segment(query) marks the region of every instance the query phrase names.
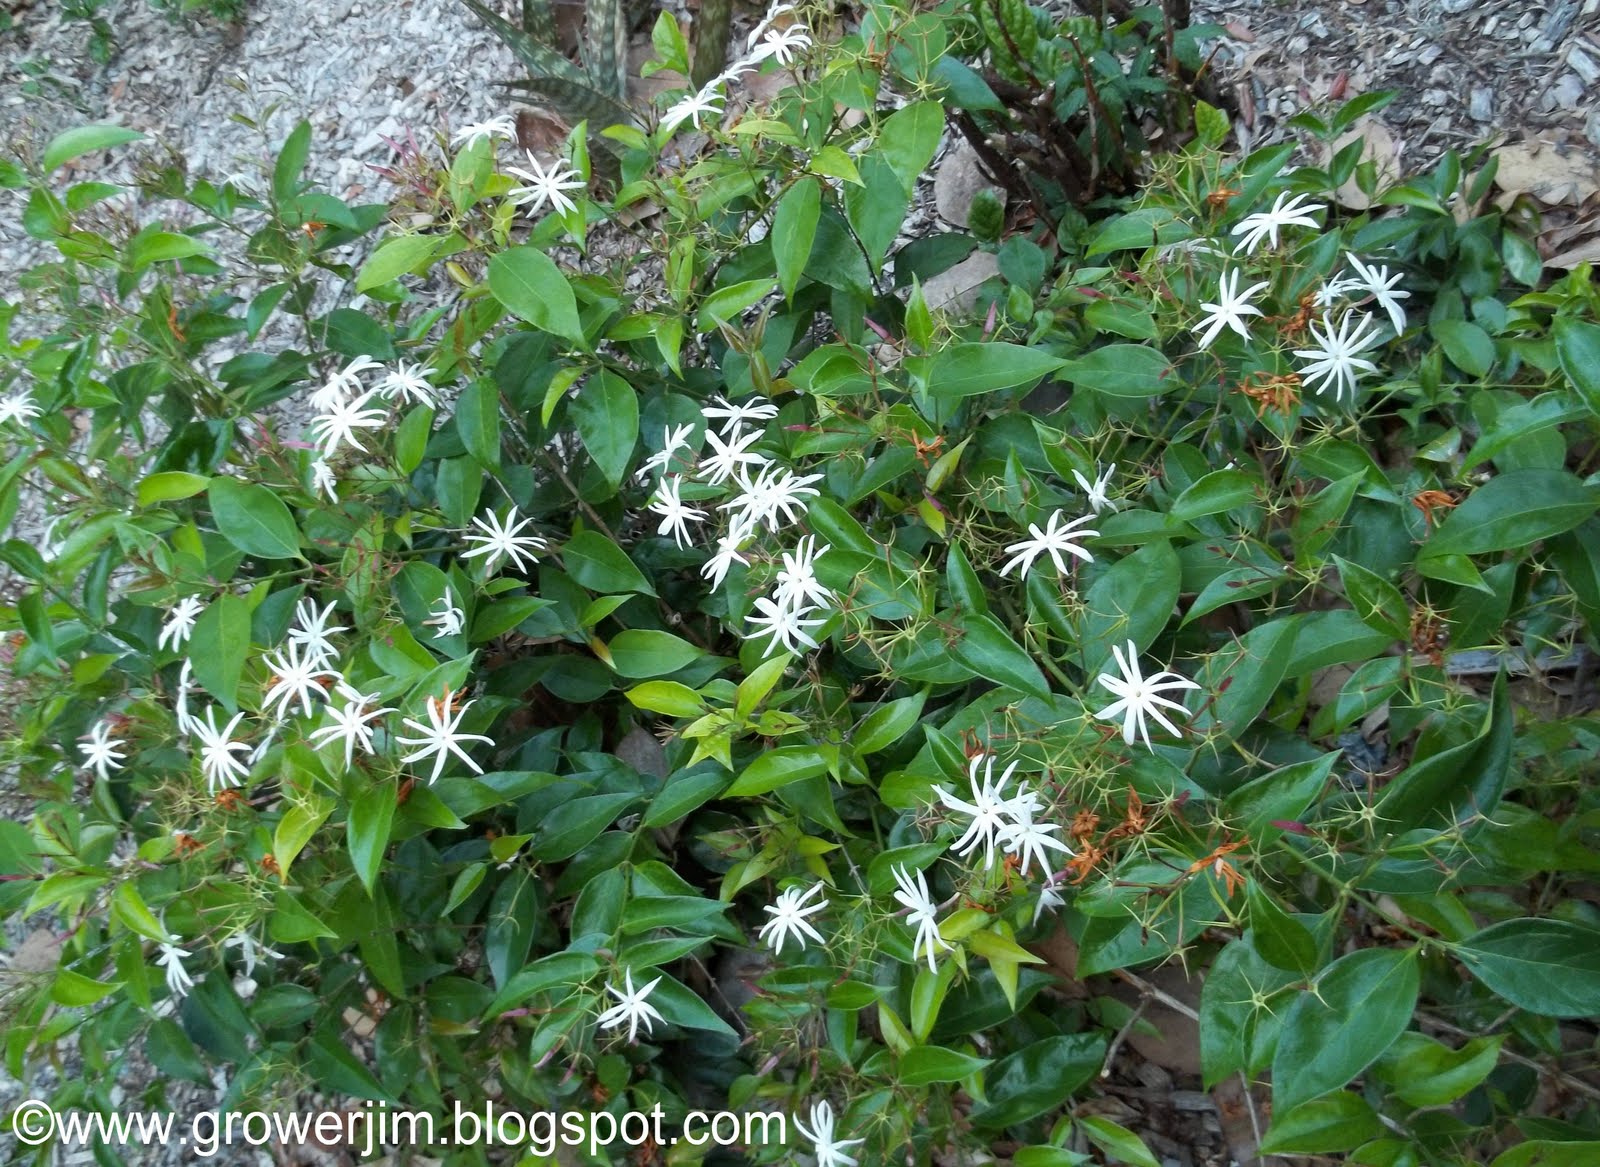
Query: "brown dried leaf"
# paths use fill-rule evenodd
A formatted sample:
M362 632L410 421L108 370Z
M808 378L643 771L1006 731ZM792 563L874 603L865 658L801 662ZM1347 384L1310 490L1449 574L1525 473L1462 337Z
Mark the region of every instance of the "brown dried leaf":
M1571 150L1563 155L1553 143L1534 140L1502 147L1493 153L1498 162L1495 182L1507 197L1526 192L1546 205L1578 205L1600 193L1600 170L1590 155L1578 150Z

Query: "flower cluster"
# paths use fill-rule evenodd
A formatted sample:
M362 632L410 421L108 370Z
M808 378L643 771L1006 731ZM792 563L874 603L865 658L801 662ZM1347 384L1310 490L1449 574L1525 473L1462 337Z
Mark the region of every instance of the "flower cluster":
M362 453L368 452L361 440L361 432L381 430L390 424L389 404L398 399L432 409L438 405L437 389L427 378L423 367L400 359L390 370L368 356L354 358L310 394L309 403L316 412L310 427L318 454L311 467L313 488L337 503L337 480L331 460L346 447ZM363 376L381 369L384 374L369 387Z
M822 474L798 474L755 448L764 435L759 425L777 417L778 407L760 396L736 404L719 395L703 408L706 425L703 440L711 449L703 454L692 440L694 425L666 427L661 451L647 460L642 471L661 473L648 509L660 517L659 534L672 536L680 547L692 543L689 524L708 520L709 511L683 502L684 485L694 480L701 489L733 486L735 494L716 508L726 515L727 526L700 572L713 588L720 587L734 563L748 565L747 551L763 532L777 536L803 519ZM819 647L811 632L827 622L813 616L835 602L836 596L817 579L816 566L831 547L808 534L792 549L780 552L781 564L772 595L757 597L749 620L756 630L752 635L769 637L765 656L780 648L791 653Z
M669 136L687 122L699 131L702 117L721 117L723 113L724 87L744 74L756 70L769 58L783 68L793 67L803 52L812 45L812 37L803 24L793 19L796 9L791 3L775 3L747 38L745 54L696 91L686 95L671 105L664 113L661 123L662 132ZM779 21L791 17L791 22L780 27Z
M1336 400L1356 397L1361 376L1378 373L1377 365L1362 355L1382 339L1377 319L1357 306L1371 301L1385 312L1396 336L1403 334L1408 320L1400 301L1411 294L1396 288L1401 275L1346 253L1347 273L1326 281L1308 302L1321 309L1322 317L1304 324L1314 345L1293 350L1293 355L1306 363L1297 371L1304 384L1321 394L1331 389ZM1265 316L1254 300L1272 285L1268 280L1258 281L1241 290L1241 269L1232 266L1220 274L1216 299L1201 303L1202 317L1193 327L1200 349L1207 349L1227 329L1247 343L1252 339L1250 320ZM1314 216L1326 208L1305 203L1303 195L1290 196L1281 192L1270 209L1246 216L1231 229L1233 235L1242 236L1235 250L1251 256L1264 244L1278 248L1281 234L1287 227L1318 227ZM1196 247L1211 254L1222 254L1211 247Z

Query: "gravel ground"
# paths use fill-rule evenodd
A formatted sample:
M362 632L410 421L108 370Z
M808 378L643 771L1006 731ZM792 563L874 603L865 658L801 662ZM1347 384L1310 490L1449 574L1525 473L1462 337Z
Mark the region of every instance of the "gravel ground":
M393 158L385 138L427 135L507 110L495 83L521 74L514 57L456 0L330 0L322 5L255 0L241 23L231 26L198 20L175 23L143 0L115 0L103 11L117 38L116 54L103 67L89 59L90 32L81 22L63 21L54 0L0 0L0 18L9 10L14 27L0 36L0 136L37 145L62 129L89 121L112 121L143 130L202 174L250 178L266 169L272 151L301 117L315 130L310 176L343 198L384 199L387 186L370 168ZM1397 172L1421 169L1447 147L1464 148L1491 136L1544 143L1528 168L1559 164L1578 176L1564 197L1547 202L1563 233L1546 249L1594 247L1600 132L1600 0L1204 0L1193 17L1229 28L1214 57L1217 74L1235 106L1242 143L1257 145L1283 137L1293 114L1322 100L1385 88L1400 89L1401 98L1379 114L1372 136ZM17 192L0 192L0 287L14 287L17 275L55 252L21 233ZM4 940L18 977L50 944L36 921L10 923ZM126 181L131 151L80 160L75 177ZM1127 1091L1173 1092L1149 1060L1118 1078ZM182 1084L170 1101L186 1114L215 1104L213 1094ZM20 512L11 532L38 542L44 521L37 504ZM129 1156L140 1167L187 1161L180 1147ZM0 1109L25 1096L23 1085L0 1075ZM937 184L925 184L917 221L932 224ZM142 1064L123 1084L136 1097L156 1076ZM1201 1143L1216 1145L1216 1133L1189 1131L1195 1161L1210 1161ZM272 1164L264 1152L214 1158L218 1164ZM277 1163L306 1162L307 1149L277 1149ZM27 814L13 797L0 810ZM91 1161L86 1152L64 1158L68 1164Z

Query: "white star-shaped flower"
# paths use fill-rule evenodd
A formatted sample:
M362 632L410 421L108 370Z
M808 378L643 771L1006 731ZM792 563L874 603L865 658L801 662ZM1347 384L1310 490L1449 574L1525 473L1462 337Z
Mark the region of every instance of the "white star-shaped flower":
M290 645L299 645L305 649L308 659L323 662L331 661L336 657L337 651L330 638L334 634L348 631L348 627L332 624L337 601L330 601L320 612L314 600L303 596L296 604L294 623L287 634Z
M743 544L751 537L752 531L748 526L735 523L728 533L718 540L717 549L700 569L700 574L709 580L713 589L720 587L734 562L747 566L749 562L742 553Z
M671 534L679 547L686 547L689 541L688 521L698 521L706 519L706 511L688 506L682 502L680 496L683 480L681 476L674 475L663 478L657 489L654 500L649 503L648 510L663 517L657 533L664 535Z
M328 707L327 712L333 723L315 731L310 736L311 743L318 748L330 741L341 740L344 745L345 769L349 769L353 761L353 752L358 747L368 754L375 753L373 735L376 727L367 723L385 714L395 712L393 708L366 709L367 705L379 699L378 694L347 693L345 704L339 708Z
M1359 386L1359 373L1378 373L1376 364L1358 355L1378 342L1379 336L1374 318L1365 313L1347 312L1341 316L1336 328L1325 319L1320 329L1316 321L1309 323L1309 330L1318 347L1304 350L1294 350L1294 355L1311 361L1299 371L1306 386L1314 388L1319 395L1331 386L1336 400L1342 400L1347 390L1353 401Z
M1005 853L1018 860L1018 872L1025 878L1035 860L1047 876L1052 872L1052 865L1047 852L1047 847L1071 856L1072 850L1053 834L1061 829L1058 824L1040 822L1036 817L1039 809L1037 796L1028 791L1029 796L1011 800L1007 810L1007 818L1000 830L1000 837Z
M337 488L338 480L332 469L325 459L319 457L311 463L312 486L313 490L325 494L330 501L337 502L338 498Z
M1102 472L1098 472L1098 476L1092 483L1074 468L1072 473L1080 488L1085 491L1087 504L1096 516L1107 509L1115 510L1118 504L1109 497L1107 488L1116 468L1114 462Z
M507 140L514 140L516 136L515 120L509 115L495 115L485 121L466 124L453 135L451 141L452 145L465 145L470 146L480 140L497 137Z
M323 657L303 652L301 644L291 642L286 650L264 657L264 662L273 674L263 694L263 712L270 710L275 703L278 707L276 717L283 718L289 716L289 706L298 698L302 716L310 716L313 711L313 698L326 702L327 690L318 682L323 678L342 682L341 673L325 667Z
M219 729L215 723L216 707L211 705L206 711L206 721L196 717L189 718L189 731L201 741L201 767L211 792L215 793L218 788L237 787L249 775L249 766L233 755L237 753L249 754L251 747L245 742L232 740L233 733L244 716L242 712L235 714L225 727Z
M107 721L99 720L86 736L87 744L78 746L84 757L83 768L94 770L102 781L109 777L108 770L122 770L121 762L127 755L116 747L126 743L111 737L111 728Z
M12 393L0 399L0 425L9 422L25 422L39 416L41 411L33 399L30 391L23 389Z
M466 542L481 544L463 555L464 560L486 555L485 570L492 573L496 565L502 557L510 558L519 570L527 571L527 563L537 563L535 552L542 552L548 547L547 541L537 536L517 533L534 521L532 516L518 520L518 507L513 504L503 521L490 512L487 519L475 516L471 523L484 533L466 535Z
M747 617L750 624L757 626L758 630L750 634L750 639L760 636L771 636L762 658L770 656L774 649L781 646L786 652L799 653L802 645L815 650L819 646L806 630L823 626L827 619L805 619L815 608L791 608L777 604L767 597L759 597L753 602L757 612Z
M188 640L199 616L203 611L205 606L196 596L184 596L173 606L161 628L158 637L158 649L170 648L177 649Z
M1320 225L1310 216L1326 209L1321 205L1302 205L1305 195L1294 195L1292 199L1286 191L1279 194L1271 209L1248 216L1235 225L1231 233L1245 236L1234 249L1252 253L1264 238L1275 248L1279 245L1279 234L1282 228L1295 225L1315 228Z
M423 622L424 626L434 627L438 629L437 636L452 636L460 633L464 626L464 611L455 605L451 587L447 583L444 594L430 611L430 618Z
M917 932L913 946L913 958L925 951L930 971L936 971L935 956L939 949L949 950L953 947L940 935L936 918L936 908L932 901L924 873L916 872L914 881L909 871L900 866L893 866L891 871L899 888L894 894L894 898L908 909L907 923L916 926Z
M264 957L276 960L282 958L282 954L258 942L247 931L239 931L228 937L223 943L224 948L236 947L240 949L241 958L245 966L245 977L251 977L258 962Z
M369 390L353 398L331 402L313 420L311 429L316 440L321 444L324 458L331 457L344 443L363 453L367 452L356 436L358 429L378 429L388 425L388 410L368 405L376 393Z
M764 33L761 41L751 51L751 60L760 61L770 57L776 59L781 66L788 68L793 64L798 54L811 46L812 40L805 26L796 24L784 29L770 28Z
M722 504L719 509L733 511L732 522L753 528L764 523L769 531L775 534L781 530L783 524L793 524L806 514L809 504L805 499L817 497L820 491L809 484L822 480L822 474L798 476L786 468L773 465L762 469L752 481L741 472L736 480L740 492L732 501Z
M160 944L156 965L164 970L167 988L172 995L179 998L185 997L195 984L182 962L191 956L190 952L174 944L165 942Z
M1036 926L1043 913L1047 910L1053 910L1065 905L1065 900L1056 889L1060 886L1053 873L1041 887L1039 897L1035 907L1032 923Z
M703 407L704 416L708 419L723 419L719 431L723 436L738 430L746 423L753 424L769 420L777 416L779 411L778 406L765 398L755 397L743 403L733 404L719 394L712 399L714 403Z
M832 547L826 543L817 549L814 535L807 535L801 539L794 551L781 553L782 568L777 577L773 596L778 605L792 608L808 606L811 600L819 607L831 605L835 598L833 593L819 582L815 574L815 565Z
M1079 525L1094 520L1092 513L1061 525L1063 510L1053 512L1043 530L1036 524L1028 525L1032 538L1008 546L1005 553L1014 556L1002 566L999 573L1003 578L1020 566L1024 578L1028 575L1036 559L1043 554L1049 554L1058 571L1065 572L1068 564L1062 558L1063 551L1086 562L1094 562L1091 554L1072 541L1099 535L1097 530L1078 530Z
M460 746L460 742L479 741L494 747L494 741L488 736L460 733L459 724L474 701L470 699L452 714L451 706L458 694L446 689L442 698L429 697L425 703L428 725L409 718L402 719L404 727L413 729L423 736L412 738L400 737L395 740L401 745L423 747L401 759L403 765L431 757L435 759L432 773L429 778L430 785L438 780L452 752L479 775L483 770Z
M712 484L719 484L740 471L743 465L752 465L759 468L767 466L770 460L766 456L748 449L763 436L760 430L750 430L741 433L737 431L726 441L715 433L708 431L704 436L714 449L712 454L701 458L697 471Z
M655 469L667 470L675 454L680 450L687 449L690 444L688 439L695 429L693 423L677 427L664 427L663 434L664 445L662 449L645 460L641 467L641 471L646 472Z
M1220 278L1217 301L1200 305L1207 315L1190 330L1201 334L1199 347L1206 350L1224 326L1229 328L1247 341L1251 338L1245 319L1248 316L1261 316L1263 312L1249 303L1251 297L1270 286L1268 281L1257 282L1242 292L1238 291L1240 271L1236 268L1224 273Z
M370 370L382 368L381 363L366 355L362 355L351 360L309 396L309 403L314 410L321 411L361 394L362 388L362 374Z
M662 128L669 135L675 132L684 121L691 121L696 131L701 128L700 120L702 116L708 115L720 118L723 112L722 103L723 99L716 89L717 82L713 81L696 93L688 95L669 107L663 116Z
M599 1027L608 1029L619 1027L626 1022L629 1028L628 1038L630 1042L635 1041L639 1026L642 1021L647 1037L653 1028L654 1022L664 1022L664 1017L646 1000L663 978L659 976L637 990L633 987L631 969L625 970L625 988L619 989L614 985L607 985L607 991L618 998L619 1003L602 1012L598 1019Z
M994 755L980 753L971 759L969 766L969 781L973 794L971 803L956 797L941 785L934 788L942 804L948 809L969 817L969 822L965 831L951 846L951 850L964 858L970 856L981 843L984 849L983 870L993 865L995 847L1010 817L1009 800L1002 792L1019 764L1015 761L1004 769L997 782L993 775ZM978 776L980 766L985 771L981 785Z
M795 886L781 893L773 905L764 906L763 911L774 918L758 929L758 938L769 941L775 953L781 953L786 936L792 934L800 948L804 949L806 936L822 944L823 938L805 917L826 909L826 900L807 906L807 901L823 890L824 885L820 880L804 891Z
M386 400L391 401L398 397L429 408L437 407L436 388L424 376L424 367L420 364L411 364L401 359L373 389Z
M1141 673L1135 643L1130 639L1126 645L1126 657L1119 646L1112 649L1121 677L1100 673L1096 682L1118 697L1117 701L1095 713L1094 717L1110 720L1123 718L1122 734L1126 744L1133 745L1136 734L1152 749L1145 718L1152 717L1171 734L1181 737L1181 731L1162 712L1162 707L1185 715L1189 712L1182 704L1160 695L1165 691L1199 689L1199 684L1171 671L1162 671L1145 678Z
M527 185L513 188L507 195L508 200L515 205L527 207L526 214L530 217L537 215L547 202L560 215L576 210L576 203L564 192L585 190L587 186L577 172L562 159L553 159L547 170L530 151L525 151L530 169L507 167L508 172L526 181Z
M1387 313L1397 336L1404 333L1407 321L1406 311L1398 300L1410 297L1410 291L1394 290L1404 274L1400 272L1391 274L1387 266L1367 265L1354 255L1346 253L1346 260L1356 273L1356 278L1344 281L1345 291L1363 290L1372 296Z
M830 1103L821 1099L813 1104L811 1110L811 1130L807 1128L797 1117L793 1123L803 1136L813 1143L816 1167L858 1167L858 1160L845 1153L848 1148L863 1144L864 1139L837 1139L834 1130L835 1120Z

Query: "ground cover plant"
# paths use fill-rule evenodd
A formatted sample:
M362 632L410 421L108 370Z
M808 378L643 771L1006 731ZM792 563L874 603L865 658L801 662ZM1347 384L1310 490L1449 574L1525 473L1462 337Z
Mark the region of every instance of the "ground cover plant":
M223 1107L286 1106L307 1091L434 1110L490 1098L510 1108L776 1110L796 1117L789 1145L613 1149L611 1162L889 1163L1004 1158L1021 1166L1158 1161L1137 1135L1092 1107L1103 1064L1145 1020L1100 986L1172 962L1196 974L1203 1083L1270 1082L1247 1106L1266 1154L1319 1154L1367 1164L1585 1164L1600 1150L1593 1076L1600 928L1591 892L1600 729L1583 681L1600 613L1600 325L1590 271L1546 280L1535 251L1485 200L1490 176L1471 156L1384 191L1348 148L1321 170L1293 167L1288 145L1231 157L1225 113L1194 102L1187 146L1147 160L1143 191L1119 203L905 241L900 230L957 100L952 13L867 5L860 30L830 42L793 9L773 9L724 73L620 125L579 124L556 159L519 152L502 117L406 145L394 205L350 205L303 180L312 129L296 127L258 183L220 183L152 163L141 186L166 212L137 222L86 163L138 135L90 125L4 164L28 233L57 247L0 312L0 512L43 490L55 519L45 540L0 543L20 594L2 613L13 685L5 756L32 815L0 824L0 903L60 939L55 966L7 985L7 1069L25 1081L69 1048L84 1071L52 1080L52 1104L101 1111L135 1051L172 1080L224 1081ZM998 265L970 312L931 306L924 286L980 248ZM759 69L789 77L770 106L738 109L739 78ZM654 35L659 65L692 76L687 41L668 16ZM1351 216L1330 195L1353 178L1375 201ZM1308 126L1332 139L1362 110L1350 106ZM1528 674L1572 682L1558 700Z

